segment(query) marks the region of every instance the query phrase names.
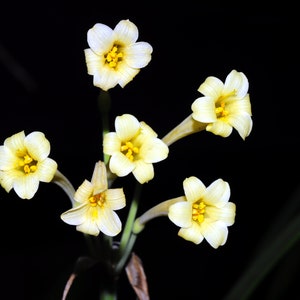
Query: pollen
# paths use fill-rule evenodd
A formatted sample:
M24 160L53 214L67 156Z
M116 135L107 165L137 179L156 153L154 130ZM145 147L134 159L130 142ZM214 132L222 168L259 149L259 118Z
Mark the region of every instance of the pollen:
M120 50L120 46L118 46L114 45L110 51L109 51L105 57L106 58L106 62L110 68L116 68L118 64L122 59L123 58L123 54Z
M132 161L134 160L134 155L139 153L139 148L135 146L134 146L132 142L128 141L123 145L121 147L121 151L126 157Z
M218 105L215 109L216 114L218 118L222 118L226 117L229 113L225 108L225 102L223 101L221 101L219 107Z
M201 201L193 204L192 209L192 217L193 221L195 221L199 223L202 223L204 220L205 208L206 206L204 202L202 201Z
M89 198L90 205L94 207L98 206L103 207L105 203L106 199L105 200L105 195L104 193L101 193L94 195Z
M37 169L37 161L36 161L28 154L26 154L21 156L19 161L19 165L24 172L25 174L34 173Z

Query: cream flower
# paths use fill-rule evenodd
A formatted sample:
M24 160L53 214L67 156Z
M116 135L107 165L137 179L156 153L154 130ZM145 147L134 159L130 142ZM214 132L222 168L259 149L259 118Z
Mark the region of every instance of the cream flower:
M75 193L74 197L75 203L73 208L61 214L61 219L68 224L75 225L77 230L90 235L99 236L100 231L109 236L115 236L121 231L122 225L118 216L114 211L122 208L126 206L125 196L122 188L108 189L106 166L103 162L100 161L95 164L95 168L92 177L91 181L85 180L79 187Z
M116 132L109 132L104 136L103 145L103 152L108 155L111 155L109 165L111 172L120 177L125 176L132 172L138 182L142 184L154 178L154 172L153 163L155 163L163 160L168 156L169 150L167 145L159 139L157 138L157 134L144 122L140 122L132 115L128 114L124 114L121 116L116 117L115 124Z
M47 157L50 153L50 144L42 132L35 131L26 136L25 135L24 130L11 136L4 141L4 145L0 146L0 182L2 187L8 192L13 188L19 197L25 199L31 199L35 194L39 186L39 182L50 182L53 178L57 169L57 162Z
M228 75L224 83L216 77L209 76L199 87L198 91L205 96L200 97L194 101L191 107L193 112L192 117L197 121L204 123L208 123L206 130L223 137L230 136L233 127L238 131L239 135L244 139L249 135L252 129L252 116L250 100L248 92L249 83L244 73L233 70Z
M139 35L138 29L135 24L128 20L122 20L112 29L106 25L99 23L95 24L88 32L87 37L88 44L90 48L84 50L88 70L88 74L93 75L93 84L105 91L116 86L118 84L123 87L132 80L139 73L140 69L144 67L150 62L153 49L149 43L143 42L136 42Z
M212 247L215 248L225 244L228 234L228 230L227 226L234 224L236 207L234 203L228 201L230 197L230 189L229 184L221 179L214 181L207 189L202 182L197 178L193 176L184 180L183 184L185 195L182 200L170 206L168 216L171 221L181 228L177 234L181 237L198 245L205 238Z

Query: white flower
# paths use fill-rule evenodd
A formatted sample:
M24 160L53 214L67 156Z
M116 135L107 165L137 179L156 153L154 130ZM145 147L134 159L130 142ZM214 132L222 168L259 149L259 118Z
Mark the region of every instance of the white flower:
M205 96L199 98L194 101L191 107L193 112L192 116L195 120L203 123L207 123L206 130L223 137L230 136L233 127L238 131L239 135L244 139L249 135L252 129L251 106L248 90L249 86L248 80L244 74L244 73L233 70L228 75L224 83L218 78L210 76L199 87L198 91L202 93Z
M108 155L111 155L109 165L111 172L121 177L128 175L131 171L136 179L142 184L154 178L154 172L153 163L154 163L164 160L168 155L169 150L167 145L161 140L157 138L157 134L144 122L140 122L132 115L128 114L124 114L121 116L116 117L115 124L116 132L109 132L104 136L103 147L103 152Z
M13 188L19 197L25 199L31 199L35 194L39 186L39 182L50 182L53 178L57 169L57 163L48 157L50 150L50 144L42 132L35 131L26 136L25 135L24 130L8 138L4 141L4 145L0 146L0 182L3 188L8 192Z
M121 231L122 225L118 216L114 211L122 208L126 206L125 196L122 188L108 189L106 166L103 162L100 161L95 164L95 167L91 181L85 180L76 191L74 197L75 202L74 207L61 214L61 219L68 224L72 225L76 225L76 229L84 233L96 236L99 235L100 231L109 236L115 236Z
M93 84L105 91L116 86L118 84L123 87L132 80L139 73L140 69L144 67L150 62L153 49L149 43L145 42L137 42L138 36L139 36L138 29L135 24L128 20L122 20L112 29L106 25L99 23L95 24L88 32L87 37L89 48L84 50L88 70L88 74L93 75Z
M234 203L228 202L230 197L230 189L229 184L221 179L215 180L207 189L202 182L196 177L192 176L184 180L183 184L185 195L182 199L169 207L169 211L168 216L171 221L181 228L178 233L179 236L198 245L205 238L212 247L215 248L225 244L228 234L228 230L227 226L234 224L236 207Z

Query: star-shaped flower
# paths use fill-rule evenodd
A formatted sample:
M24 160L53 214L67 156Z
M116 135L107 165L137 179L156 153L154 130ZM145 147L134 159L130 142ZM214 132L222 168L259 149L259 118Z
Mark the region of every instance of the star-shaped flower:
M182 201L179 201L169 207L168 218L174 223L181 228L178 233L179 236L198 245L205 238L212 247L215 248L225 244L228 234L228 230L227 226L234 224L236 207L234 203L228 202L230 197L230 189L229 184L221 179L214 181L211 185L206 188L204 184L197 178L193 176L184 180L183 185L185 193L185 196L182 197Z
M137 26L127 19L128 20L121 20L113 29L101 23L97 23L88 31L87 38L88 44L90 48L84 50L88 70L88 74L93 75L93 84L105 91L116 86L118 83L122 88L131 81L139 73L141 68L145 67L150 62L153 49L149 43L145 42L137 42L139 34Z
M122 188L108 189L106 166L101 160L95 164L95 168L92 177L91 181L85 180L79 187L75 193L74 198L75 202L74 207L61 214L61 219L68 224L75 225L77 230L87 234L96 236L99 235L100 231L109 236L115 236L121 231L122 225L118 216L114 211L125 207L126 203L124 194Z
M194 101L191 107L193 112L192 116L195 120L203 123L207 123L206 130L223 137L230 136L233 127L238 131L239 135L244 139L249 135L252 129L251 108L250 98L248 92L249 85L247 77L243 73L232 70L228 75L224 83L218 78L211 76L207 78L199 87L198 91L205 96L200 97Z
M5 140L4 145L0 146L0 182L2 187L8 192L13 188L19 197L25 199L31 199L35 194L39 186L39 182L50 182L53 178L57 169L57 163L47 156L50 154L50 144L42 132L35 131L26 136L23 130L20 132L15 134Z
M144 122L140 122L132 115L128 114L124 114L115 118L115 126L116 132L109 132L104 136L103 147L103 152L108 155L111 155L109 165L111 172L120 177L125 176L132 172L138 182L142 184L154 178L154 172L153 163L155 163L163 160L168 156L169 150L168 146L161 140L157 138L157 134Z

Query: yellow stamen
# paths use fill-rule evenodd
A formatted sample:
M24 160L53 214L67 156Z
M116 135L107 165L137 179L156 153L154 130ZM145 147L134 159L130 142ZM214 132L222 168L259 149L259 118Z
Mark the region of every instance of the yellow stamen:
M120 62L121 61L123 57L123 53L121 52L120 51L120 47L115 45L114 45L110 51L108 53L105 58L106 58L106 62L108 63L109 67L113 68L117 67L118 62Z
M134 160L134 154L138 154L139 152L139 148L134 146L132 142L129 141L127 142L126 143L122 145L120 150L124 153L126 157L132 161Z
M98 205L101 207L103 207L105 203L106 199L105 198L105 194L101 193L94 195L89 198L90 205L94 207Z
M37 169L37 161L36 161L28 154L21 154L20 157L19 165L23 170L25 174L34 173Z
M202 223L204 220L205 208L206 206L204 202L203 201L199 201L201 202L194 203L192 207L192 217L193 221L195 221L199 223Z
M220 102L220 106L216 107L215 111L217 115L218 118L222 118L227 116L229 113L225 108L225 103L226 102L222 101Z

